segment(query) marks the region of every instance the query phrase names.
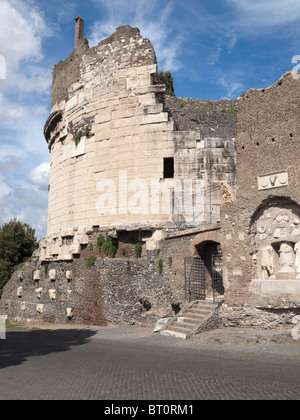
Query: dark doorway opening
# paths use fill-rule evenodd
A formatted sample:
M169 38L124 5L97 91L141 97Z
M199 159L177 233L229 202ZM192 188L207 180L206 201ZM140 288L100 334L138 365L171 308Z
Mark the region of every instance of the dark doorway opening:
M164 158L164 179L167 179L174 178L174 158Z
M206 287L206 294L207 298L212 299L216 303L223 302L224 298L223 276L222 263L222 253L220 244L216 242L212 241L205 241L196 246L196 248L199 256L203 261L205 269Z

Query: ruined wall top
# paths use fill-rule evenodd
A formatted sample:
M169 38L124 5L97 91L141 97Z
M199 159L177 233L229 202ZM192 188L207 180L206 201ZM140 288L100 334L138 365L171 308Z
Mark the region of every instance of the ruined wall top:
M155 64L157 63L155 51L149 39L142 37L138 28L133 28L128 25L117 28L115 33L109 37L101 41L97 46L90 48L88 42L84 37L83 30L83 20L79 17L75 19L76 23L75 32L75 49L65 60L60 62L54 66L53 71L52 96L52 107L56 104L68 99L68 90L74 83L78 83L81 77L80 70L83 58L87 56L93 59L93 67L105 66L107 62L112 62L115 69L120 69Z
M229 140L236 138L237 132L236 134L237 117L240 100L240 97L232 100L222 100L216 101L166 96L165 101L166 107L176 123L176 128L180 131L199 130L202 139L212 137Z
M295 186L297 180L294 175L298 169L297 157L300 153L298 139L300 134L299 127L299 112L300 90L299 80L293 77L292 72L288 72L270 87L263 89L251 89L240 102L237 127L237 181L241 195L247 195L250 202L254 205L263 199L276 192L294 199L295 201L300 202L299 190ZM280 178L280 173L288 173L289 182L279 184L283 188L277 189L277 183L269 185L264 188L265 176L273 176ZM257 188L261 190L257 195ZM298 182L300 181L298 172ZM257 186L257 182L262 183Z

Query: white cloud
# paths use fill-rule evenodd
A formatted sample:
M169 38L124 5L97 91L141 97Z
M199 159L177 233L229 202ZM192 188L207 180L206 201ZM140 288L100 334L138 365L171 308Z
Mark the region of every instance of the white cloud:
M0 175L6 177L11 174L14 173L18 173L20 172L23 165L21 159L14 155L6 155L0 163Z
M9 125L11 124L11 120L20 120L27 119L29 116L29 110L27 107L20 105L16 103L10 103L1 92L0 95L0 123L5 123L3 124Z
M230 76L231 77L223 77L219 80L219 84L223 87L225 92L223 97L221 98L224 99L232 99L232 98L240 96L241 92L243 88L243 82Z
M39 18L36 10L27 10L23 15L7 0L0 0L1 13L0 22L0 48L4 56L9 60L10 66L18 66L20 61L24 59L29 59L42 60L41 37L39 31L44 29L41 18L40 16Z
M11 191L11 189L6 185L5 180L3 177L0 177L0 200L3 197L8 195ZM1 208L1 212L3 212L3 208Z
M22 181L17 182L9 177L4 179L4 187L0 196L0 206L1 210L0 219L0 225L6 223L14 217L16 217L24 223L27 223L35 229L39 239L46 234L47 218L48 194L40 189L36 189Z
M211 65L215 65L218 61L222 51L222 48L219 46L215 48L209 56L208 59L208 63Z
M294 22L300 18L300 4L299 0L285 0L284 2L281 0L226 0L228 4L232 6L236 15L234 25L248 30L255 31L259 28L264 30L268 27L280 25L285 25Z
M27 181L34 185L38 186L41 189L46 191L48 190L49 178L49 174L50 168L49 163L42 163L37 167L32 170L29 174L27 178Z
M32 65L32 63L39 63L43 59L42 44L42 39L50 34L41 12L37 7L33 7L30 2L11 0L0 0L0 7L1 11L0 18L0 51L5 60L6 67L5 82L1 82L1 87L6 90L10 89L21 92L28 92L33 91L44 92L49 89L51 82L51 72L44 68Z
M28 173L29 162L15 155L10 155L4 157L0 162L0 206L1 210L0 217L0 225L9 222L14 216L23 222L28 224L35 228L39 238L46 234L48 201L48 188L49 162L39 165Z

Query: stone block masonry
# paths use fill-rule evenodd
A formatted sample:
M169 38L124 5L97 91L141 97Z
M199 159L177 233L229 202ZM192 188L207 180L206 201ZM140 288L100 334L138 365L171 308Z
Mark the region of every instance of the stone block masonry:
M177 230L179 218L186 226L203 224L220 219L220 188L211 196L206 195L200 204L204 209L195 208L187 214L183 198L199 196L196 184L201 182L202 193L219 186L222 180L231 184L234 180L234 160L235 154L233 138L200 138L199 131L178 131L170 110L164 106L166 86L158 83L156 55L151 42L141 36L138 29L125 26L119 27L112 36L100 42L98 46L90 48L83 34L83 21L79 16L76 20L76 48L66 60L57 64L53 70L52 109L44 130L50 153L50 175L47 237L41 243L41 261L70 260L78 255L88 233L95 227L133 230L146 227L152 231L169 227ZM172 173L166 172L165 161L172 161ZM184 190L186 180L193 182L191 191ZM176 181L180 188L180 198L174 197ZM180 215L174 222L174 214L178 211ZM234 126L235 120L230 118Z
M37 260L30 263L26 263L22 269L14 274L4 291L0 304L1 312L10 319L25 320L60 323L78 323L104 326L110 324L117 325L137 322L146 326L151 326L160 318L172 313L172 305L176 300L176 290L172 290L166 276L159 271L158 262L160 258L155 252L150 252L145 257L138 259L109 259L97 258L93 266L89 267L85 259L76 260L72 262L53 262L49 264L42 264ZM35 275L39 271L39 278ZM55 279L52 275L55 270ZM169 269L165 269L166 274Z

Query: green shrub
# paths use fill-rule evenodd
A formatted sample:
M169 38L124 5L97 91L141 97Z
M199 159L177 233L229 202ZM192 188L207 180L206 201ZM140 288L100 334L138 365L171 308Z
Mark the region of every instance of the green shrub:
M140 243L136 243L135 246L135 256L136 258L140 258L142 254L142 245Z
M163 268L163 261L161 260L160 259L158 263L159 273L162 274Z
M105 241L105 237L102 235L100 235L97 239L97 245L99 253L103 252L102 251L102 247Z
M45 276L48 276L49 270L49 265L47 262L44 267Z
M90 267L94 266L94 264L97 258L95 257L97 256L92 256L86 259L86 264L89 268Z
M102 254L103 254L111 258L114 258L117 251L117 247L116 246L112 244L112 242L111 238L107 235L106 234L106 238L102 235L100 235L97 239L97 244L99 253Z
M170 71L162 72L161 70L159 73L159 83L167 85L166 86L166 94L171 96L175 96L174 85L173 77Z
M76 148L80 142L83 135L83 132L81 131L79 131L75 137L74 140Z

